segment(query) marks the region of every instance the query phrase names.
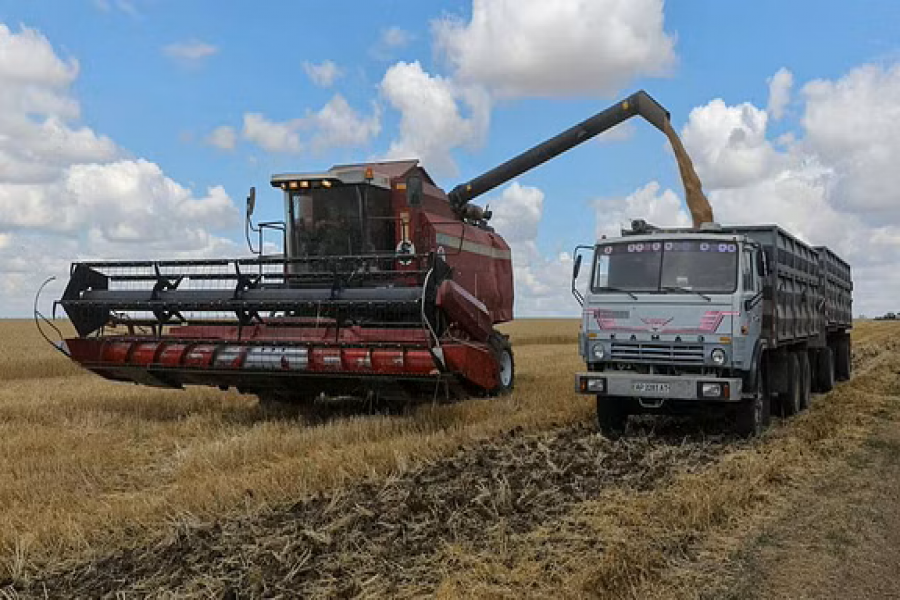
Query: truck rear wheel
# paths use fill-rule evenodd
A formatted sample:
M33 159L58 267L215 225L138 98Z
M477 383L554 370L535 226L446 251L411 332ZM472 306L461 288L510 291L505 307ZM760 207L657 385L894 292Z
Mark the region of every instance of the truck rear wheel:
M743 437L757 437L769 426L771 414L771 397L768 385L767 376L764 369L760 367L757 376L756 384L757 388L752 398L743 398L737 406L736 419L736 432Z
M834 356L831 348L827 346L819 349L816 353L816 365L814 383L815 381L814 391L818 393L825 393L829 392L833 389L835 379Z
M596 399L597 419L597 426L601 433L606 437L613 440L618 439L624 432L627 424L628 412L624 398L605 396L598 395Z
M803 378L798 357L796 353L789 353L786 358L787 362L787 389L785 393L779 394L780 406L783 417L788 417L797 414L801 409L801 398L803 386Z
M797 353L801 378L800 397L799 407L801 411L809 407L811 396L811 382L812 378L811 365L808 352L804 350Z
M846 381L850 379L852 368L850 336L845 334L838 338L834 345L835 365L835 376L837 381Z

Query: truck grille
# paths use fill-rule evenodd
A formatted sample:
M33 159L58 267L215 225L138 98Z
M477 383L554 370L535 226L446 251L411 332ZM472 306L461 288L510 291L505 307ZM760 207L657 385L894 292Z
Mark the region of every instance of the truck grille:
M611 344L611 357L612 361L633 362L646 362L672 364L704 364L704 350L702 345L674 345L670 344L633 342L629 343L615 342Z

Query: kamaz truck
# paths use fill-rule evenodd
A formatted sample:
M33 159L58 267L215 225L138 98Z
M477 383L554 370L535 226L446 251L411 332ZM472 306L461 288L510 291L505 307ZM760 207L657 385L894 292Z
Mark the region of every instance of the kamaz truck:
M789 417L808 407L811 392L829 392L837 381L849 379L851 372L852 283L850 266L827 247L811 247L776 225L722 226L711 223L692 229L662 229L637 220L620 237L600 240L595 246L576 248L572 290L584 307L579 343L586 370L575 375L576 391L596 396L598 427L610 438L622 434L629 415L648 413L676 413L725 409L733 414L738 434L757 436L768 424L772 410ZM584 256L592 255L590 278L584 294L576 284Z

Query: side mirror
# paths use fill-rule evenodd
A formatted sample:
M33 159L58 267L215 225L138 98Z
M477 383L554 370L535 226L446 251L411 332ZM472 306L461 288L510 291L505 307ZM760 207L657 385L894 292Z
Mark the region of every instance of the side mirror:
M582 261L583 255L579 254L575 258L573 268L573 272L572 276L573 280L577 279L580 272Z
M407 178L406 187L406 194L407 204L412 207L420 206L422 201L423 187L422 178L417 175L413 175Z
M252 216L255 206L256 194L255 187L251 187L249 194L246 201L246 215L248 219Z

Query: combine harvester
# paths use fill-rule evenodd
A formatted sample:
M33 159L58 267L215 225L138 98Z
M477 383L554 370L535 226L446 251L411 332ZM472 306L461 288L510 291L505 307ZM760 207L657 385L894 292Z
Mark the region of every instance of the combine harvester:
M469 201L638 114L662 131L669 131L667 112L642 91L445 194L415 160L336 166L324 173L275 175L270 184L284 192L285 221L252 224L256 190L251 188L247 203L247 242L251 231L259 236L255 258L75 263L60 303L79 335L58 345L71 359L107 379L174 388L192 384L213 386L258 395L261 401L307 403L322 395L432 397L438 394L503 394L514 386L514 359L509 340L493 327L513 319L513 273L509 245L488 225L492 214ZM281 236L284 255L264 256L260 251L265 231Z

